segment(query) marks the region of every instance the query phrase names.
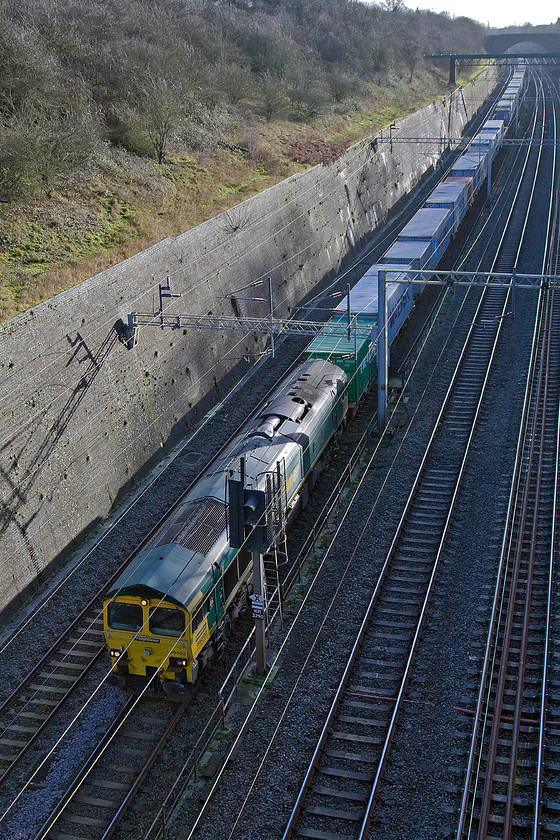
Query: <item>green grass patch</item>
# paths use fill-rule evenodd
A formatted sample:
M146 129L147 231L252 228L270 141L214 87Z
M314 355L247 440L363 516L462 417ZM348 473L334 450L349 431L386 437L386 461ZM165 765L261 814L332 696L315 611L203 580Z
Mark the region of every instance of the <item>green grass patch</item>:
M67 205L49 207L39 206L29 208L24 216L12 222L0 222L0 234L2 245L0 252L0 264L27 267L60 265L75 261L90 253L135 239L139 233L134 223L135 210L129 203L120 201L115 195L94 195L91 206Z

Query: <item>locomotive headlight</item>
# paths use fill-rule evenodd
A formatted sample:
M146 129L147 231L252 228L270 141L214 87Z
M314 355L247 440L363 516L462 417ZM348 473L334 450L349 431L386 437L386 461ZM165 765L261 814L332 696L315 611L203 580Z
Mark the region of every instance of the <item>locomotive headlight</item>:
M171 657L169 661L169 664L171 668L176 667L185 667L189 664L187 659L183 659L172 657Z
M142 600L141 598L141 605L144 607L146 607L148 604L149 603L147 599L143 598Z
M144 649L144 655L147 657L151 655L152 653L152 649L147 647L147 648Z
M109 652L111 657L115 657L116 658L120 656L121 655L121 651L116 649L110 649L110 651Z

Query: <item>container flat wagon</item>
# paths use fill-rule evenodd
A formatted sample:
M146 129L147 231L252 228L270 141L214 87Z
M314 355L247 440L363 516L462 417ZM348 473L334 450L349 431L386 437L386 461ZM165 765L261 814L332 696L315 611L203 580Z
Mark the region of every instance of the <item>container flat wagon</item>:
M475 193L479 190L487 173L488 163L487 154L482 149L472 153L467 153L463 155L452 165L451 176L470 176L473 180L473 189Z
M388 334L388 343L392 343L410 313L413 304L412 285L410 278L391 269L387 275L387 305L389 329ZM383 264L374 264L364 275L352 289L350 295L350 314L357 319L359 323L374 322L377 330L378 304L378 288L379 270L389 268ZM335 311L338 316L348 311L348 296L340 301ZM406 265L399 268L405 269Z
M453 214L450 208L422 207L414 216L397 237L397 241L414 241L425 240L431 242L432 250L432 263L435 267L450 243L453 230Z

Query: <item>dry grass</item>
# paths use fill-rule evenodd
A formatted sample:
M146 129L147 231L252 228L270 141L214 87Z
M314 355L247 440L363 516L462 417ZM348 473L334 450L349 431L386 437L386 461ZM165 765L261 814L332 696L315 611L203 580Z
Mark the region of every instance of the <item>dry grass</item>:
M290 148L305 148L307 144L334 144L338 150L367 135L392 119L397 105L380 99L349 113L324 118L310 126L304 123L282 122L267 123L253 119L229 139L230 148L222 147L211 154L199 155L177 150L160 168L155 162L142 160L118 153L108 159L94 172L88 172L70 182L48 198L14 206L4 206L0 211L0 319L4 320L36 304L169 236L177 235L281 180L306 168L290 155ZM411 111L421 105L421 93L410 92L406 107L399 101L399 108Z

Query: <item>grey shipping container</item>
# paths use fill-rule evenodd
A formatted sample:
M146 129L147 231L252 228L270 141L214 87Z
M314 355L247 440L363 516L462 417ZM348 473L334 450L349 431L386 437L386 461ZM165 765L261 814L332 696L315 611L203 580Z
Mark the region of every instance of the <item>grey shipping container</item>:
M425 204L426 207L447 208L451 210L453 218L453 233L455 233L459 226L467 211L469 202L466 182L451 182L445 181L438 185Z
M398 240L406 240L429 239L433 241L435 248L446 235L453 225L452 214L450 208L424 207L417 211L413 217L405 226L398 235Z

